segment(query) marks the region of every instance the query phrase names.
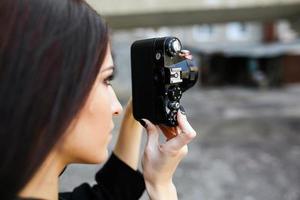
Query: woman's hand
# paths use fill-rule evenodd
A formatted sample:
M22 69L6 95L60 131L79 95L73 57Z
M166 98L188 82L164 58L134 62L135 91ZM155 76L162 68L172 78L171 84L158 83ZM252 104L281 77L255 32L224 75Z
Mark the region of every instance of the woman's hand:
M166 131L169 133L173 131L179 132L179 134L171 139L162 144L159 143L159 137L160 127L153 125L149 120L143 119L145 122L145 126L147 133L148 137L142 162L146 187L150 197L152 200L157 199L168 199L173 200L177 199L176 189L172 181L173 175L179 163L186 154L187 154L188 150L187 144L196 136L196 133L187 120L186 116L179 112L178 112L177 116L178 126L176 129L172 128L168 128L164 127L163 131L166 136Z

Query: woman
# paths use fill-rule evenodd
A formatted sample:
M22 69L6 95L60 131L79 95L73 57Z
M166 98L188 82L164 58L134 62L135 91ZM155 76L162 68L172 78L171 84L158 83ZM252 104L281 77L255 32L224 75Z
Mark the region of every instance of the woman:
M122 108L110 84L114 71L107 28L100 16L82 0L0 0L0 91L1 133L0 152L2 159L0 166L0 187L1 199L131 199L139 199L145 187L151 199L177 199L176 189L172 181L173 174L177 166L187 151L187 145L195 136L195 132L182 114L178 114L179 125L176 130L181 132L177 137L173 138L162 144L158 142L159 127L155 126L146 119L141 122L146 129L148 138L142 162L143 170L143 177L137 170L139 150L141 135L141 126L133 119L130 100L126 109L118 140L113 152L109 159L107 148L113 127L112 116L121 114ZM91 186L85 183L76 188L72 192L58 194L58 179L65 166L71 163L101 163L108 159L107 163L96 175L97 185ZM174 130L170 128L161 127L165 135L170 135Z

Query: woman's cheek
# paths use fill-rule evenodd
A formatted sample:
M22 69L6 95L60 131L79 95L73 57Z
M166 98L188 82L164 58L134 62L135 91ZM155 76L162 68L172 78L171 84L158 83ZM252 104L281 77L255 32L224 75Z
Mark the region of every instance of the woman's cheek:
M108 87L102 83L103 84L99 84L96 91L92 102L90 106L90 112L93 116L95 120L96 125L101 125L102 132L103 131L107 131L107 128L108 130L111 123L112 117L112 115L110 101L110 97L108 89Z
M109 97L106 93L106 88L100 85L94 92L93 97L90 102L89 109L89 127L86 133L84 141L85 141L87 149L86 155L86 159L96 163L101 160L106 159L107 155L107 147L109 140L109 136L111 125L111 118L110 106L108 105L109 101Z

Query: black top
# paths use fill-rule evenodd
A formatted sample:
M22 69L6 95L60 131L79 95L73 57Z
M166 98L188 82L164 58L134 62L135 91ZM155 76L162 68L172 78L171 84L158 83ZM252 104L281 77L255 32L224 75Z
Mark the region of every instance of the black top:
M112 154L109 159L100 171L97 172L95 177L97 184L91 187L88 183L84 183L77 187L71 192L61 193L59 195L59 200L86 200L84 199L93 200L132 200L139 199L143 193L145 189L145 185L144 180L142 174L138 171L134 170L122 161L114 154Z
M138 171L134 170L122 161L114 154L112 154L109 159L106 163L96 174L95 179L97 183L91 187L88 183L84 183L77 187L71 192L65 192L59 194L59 200L135 200L140 198L143 193L145 189L145 185L143 175Z

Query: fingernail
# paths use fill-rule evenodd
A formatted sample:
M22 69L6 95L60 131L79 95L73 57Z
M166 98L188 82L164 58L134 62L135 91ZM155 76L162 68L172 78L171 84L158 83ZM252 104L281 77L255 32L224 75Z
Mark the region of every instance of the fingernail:
M180 53L187 54L191 54L189 50L186 50L184 49L180 51Z
M181 113L181 114L186 115L185 108L184 110L183 106L180 106L180 109L179 109Z
M140 124L145 128L147 128L147 126L146 122L142 119L138 121L140 122Z
M186 113L184 111L180 110L181 114L186 115Z

